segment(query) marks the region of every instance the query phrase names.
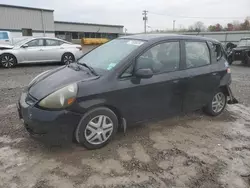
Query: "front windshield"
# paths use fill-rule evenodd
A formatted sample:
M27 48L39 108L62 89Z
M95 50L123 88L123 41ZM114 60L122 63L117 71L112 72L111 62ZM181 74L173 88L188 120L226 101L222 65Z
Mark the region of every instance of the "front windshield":
M78 60L79 63L82 64L84 63L91 67L95 69L107 70L108 71L112 69L124 58L144 43L144 42L140 40L126 39L116 39L104 44L90 52Z
M26 39L21 39L14 43L15 46L19 46L25 43L26 42L27 42L31 39L29 38L24 38Z
M250 46L250 39L244 39L240 40L240 41L238 45L239 46Z

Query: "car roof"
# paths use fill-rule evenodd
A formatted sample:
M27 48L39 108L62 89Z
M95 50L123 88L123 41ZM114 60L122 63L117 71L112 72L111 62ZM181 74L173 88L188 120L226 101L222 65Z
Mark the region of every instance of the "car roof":
M158 41L164 40L177 39L189 39L198 40L209 41L219 43L219 41L211 38L208 38L199 36L187 35L169 34L139 34L137 35L132 35L121 37L123 39L132 39L148 41L153 41L151 40Z

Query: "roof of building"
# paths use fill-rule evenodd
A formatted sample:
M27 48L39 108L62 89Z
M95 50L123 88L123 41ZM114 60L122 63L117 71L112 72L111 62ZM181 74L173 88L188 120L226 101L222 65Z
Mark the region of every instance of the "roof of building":
M136 35L131 35L122 37L120 38L129 39L133 39L149 41L152 40L159 40L180 39L189 39L204 40L209 41L218 42L217 40L210 38L203 37L199 36L186 35L170 34L140 34Z
M4 4L0 4L0 7L5 7L16 8L25 9L36 10L40 10L53 12L55 10L49 9L38 8L28 7L20 6L12 5Z
M78 22L74 22L60 21L56 21L53 23L58 24L56 23L61 24L72 24L81 25L85 25L100 26L115 27L122 27L122 28L125 26L119 25L114 25L102 24L88 23Z

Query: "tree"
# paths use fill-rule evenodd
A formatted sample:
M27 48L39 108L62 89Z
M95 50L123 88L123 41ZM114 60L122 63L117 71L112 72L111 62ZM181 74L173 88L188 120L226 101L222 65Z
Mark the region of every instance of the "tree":
M200 32L201 31L205 31L205 27L203 22L199 21L195 23L194 26L195 31Z
M223 27L218 23L214 26L216 27L216 31L222 31L223 29Z
M234 25L232 23L228 23L227 26L226 30L229 31L233 31L234 29Z
M240 24L240 30L250 30L250 24L249 20L245 19L245 21L244 22Z
M215 25L211 25L208 27L208 31L212 31L210 32L216 31L216 26Z

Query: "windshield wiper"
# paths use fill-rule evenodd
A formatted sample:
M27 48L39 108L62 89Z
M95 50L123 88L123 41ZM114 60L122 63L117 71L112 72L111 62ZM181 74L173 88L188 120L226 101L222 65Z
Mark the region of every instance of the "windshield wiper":
M89 69L93 75L94 74L95 76L99 76L98 75L94 69L94 68L90 66L85 63L79 63L77 60L77 64L80 65L81 65Z

